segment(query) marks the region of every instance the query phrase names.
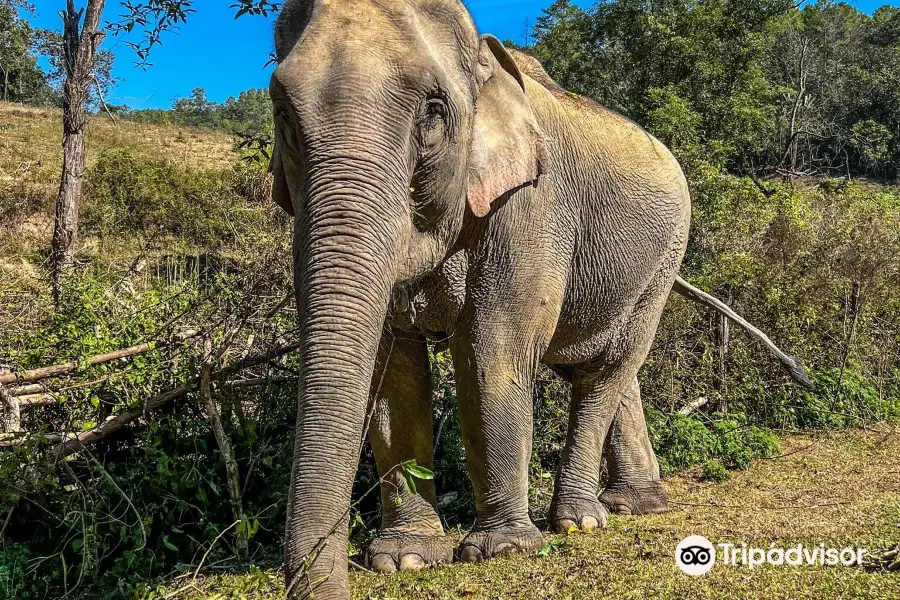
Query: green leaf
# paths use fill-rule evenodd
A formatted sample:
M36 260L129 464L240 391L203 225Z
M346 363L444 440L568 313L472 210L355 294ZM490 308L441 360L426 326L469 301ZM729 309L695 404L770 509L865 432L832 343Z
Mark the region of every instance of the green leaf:
M82 432L91 430L92 429L96 428L97 425L95 421L86 421L81 425L81 430Z
M415 478L422 480L434 480L434 475L433 471L418 465L415 459L402 463L403 473Z
M73 550L73 551L78 552L83 546L83 539L79 538L77 538L72 541L71 546Z
M417 492L415 481L415 478L405 471L404 470L402 474L404 479L404 482L407 488L412 494L416 494Z
M169 536L164 534L163 539L163 543L166 548L170 550L175 551L177 552L178 550L177 546L176 546L169 541Z

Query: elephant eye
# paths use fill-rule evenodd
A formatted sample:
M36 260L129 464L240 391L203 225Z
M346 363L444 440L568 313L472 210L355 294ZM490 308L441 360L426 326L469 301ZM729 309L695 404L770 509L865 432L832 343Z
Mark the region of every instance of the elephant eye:
M430 99L426 105L426 119L430 120L437 119L446 120L447 116L447 108L443 101L439 99Z
M421 125L423 134L426 136L426 140L433 143L437 142L441 136L442 137L446 130L449 115L448 108L444 100L440 98L432 97L427 100L424 106L424 114Z

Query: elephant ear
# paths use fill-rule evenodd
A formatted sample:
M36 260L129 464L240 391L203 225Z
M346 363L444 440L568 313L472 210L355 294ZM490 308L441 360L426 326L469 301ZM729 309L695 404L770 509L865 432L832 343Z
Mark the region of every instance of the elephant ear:
M480 87L477 103L468 175L468 203L473 213L480 218L489 214L492 202L509 192L529 184L535 184L541 175L549 170L550 160L542 133L526 97L523 76L512 58L496 37L486 35L481 38L478 76Z
M283 161L281 155L279 144L276 140L270 164L270 171L273 176L273 180L272 197L276 204L293 217L295 214Z

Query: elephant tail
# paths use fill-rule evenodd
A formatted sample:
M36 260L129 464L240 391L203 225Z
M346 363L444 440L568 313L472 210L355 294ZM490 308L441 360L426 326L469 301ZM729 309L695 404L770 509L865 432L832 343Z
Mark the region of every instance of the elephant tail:
M776 346L768 336L750 323L726 304L713 296L704 292L693 286L679 276L677 276L672 290L688 299L720 313L744 329L753 337L761 342L776 356L792 378L803 387L811 390L815 390L815 383L810 377L800 358L786 353Z

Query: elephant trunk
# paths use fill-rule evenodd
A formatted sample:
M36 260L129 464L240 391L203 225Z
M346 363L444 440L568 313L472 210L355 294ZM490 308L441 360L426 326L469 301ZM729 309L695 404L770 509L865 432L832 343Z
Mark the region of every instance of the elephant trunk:
M403 239L401 184L383 183L392 179L384 168L350 156L330 157L309 168L306 199L299 208L295 233L295 279L300 320L301 343L298 412L286 531L285 565L290 597L349 598L347 587L347 529L352 486L358 464L374 366L396 268L399 241Z

